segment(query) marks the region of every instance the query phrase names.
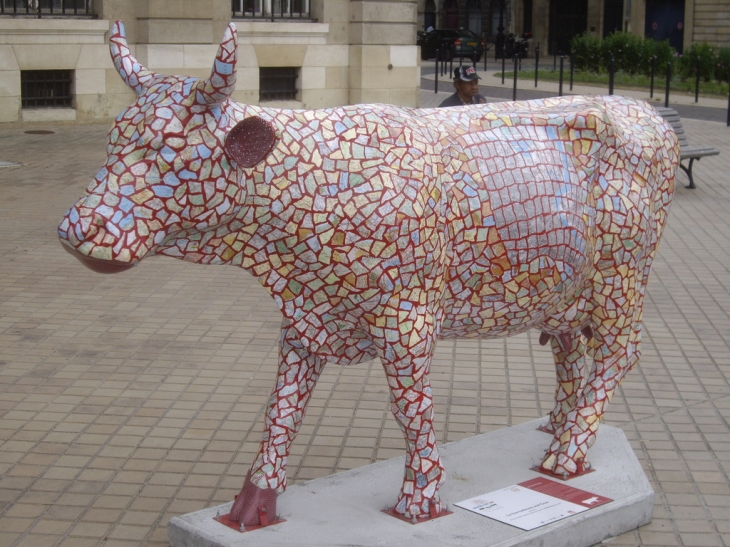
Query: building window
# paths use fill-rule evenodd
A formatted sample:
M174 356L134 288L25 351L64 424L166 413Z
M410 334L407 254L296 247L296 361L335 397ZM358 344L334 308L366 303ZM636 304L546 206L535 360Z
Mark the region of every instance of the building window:
M297 93L297 89L296 85L299 71L298 67L260 67L260 88L259 101L289 100L296 100Z
M73 76L73 70L31 70L29 71L21 71L21 99L23 108L46 107L71 107L73 97L71 91Z
M310 12L309 0L232 0L232 18L274 19L301 18L310 18Z

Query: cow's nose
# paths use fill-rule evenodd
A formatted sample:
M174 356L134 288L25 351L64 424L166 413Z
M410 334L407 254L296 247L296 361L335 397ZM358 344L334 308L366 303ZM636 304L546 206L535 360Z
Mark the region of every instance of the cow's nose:
M105 220L98 212L94 211L89 214L81 215L77 206L73 206L68 212L59 226L58 233L62 240L67 240L72 246L76 247L82 243L93 240L100 230L105 224Z

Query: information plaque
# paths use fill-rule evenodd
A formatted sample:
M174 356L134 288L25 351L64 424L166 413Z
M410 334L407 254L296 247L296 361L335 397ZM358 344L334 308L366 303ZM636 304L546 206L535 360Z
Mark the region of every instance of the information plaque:
M524 530L531 530L591 509L613 501L609 498L582 490L545 478L536 478L457 503L454 505Z

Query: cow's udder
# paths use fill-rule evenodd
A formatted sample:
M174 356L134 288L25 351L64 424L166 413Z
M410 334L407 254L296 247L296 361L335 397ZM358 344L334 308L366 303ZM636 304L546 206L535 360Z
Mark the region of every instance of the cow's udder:
M76 250L61 242L63 247L66 251L77 259L85 266L95 272L106 274L117 273L132 268L134 264L110 260L102 260L87 256Z

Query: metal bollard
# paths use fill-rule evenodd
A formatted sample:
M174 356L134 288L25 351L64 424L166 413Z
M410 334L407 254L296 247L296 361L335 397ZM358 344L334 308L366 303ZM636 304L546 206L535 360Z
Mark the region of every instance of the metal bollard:
M700 82L701 64L701 57L697 56L696 69L696 74L695 97L695 103L698 103L699 89Z
M650 99L653 99L654 87L654 83L656 63L657 57L652 55L651 59L650 70Z
M573 90L574 76L574 57L572 51L570 54L570 86L569 88L571 92Z
M563 94L563 84L564 62L564 56L560 56L560 61L559 82L559 87L558 96L562 96Z
M672 75L672 66L670 61L667 64L666 78L665 101L664 106L668 108L669 106L670 84Z
M538 70L539 62L540 44L538 43L535 50L535 82L534 87L538 87Z
M514 60L513 83L513 88L512 101L516 101L517 89L517 83L518 65L518 61L519 55L515 54L514 56Z
M502 58L502 79L501 83L504 84L505 82L505 67L506 51L506 47L503 47Z
M610 60L609 69L609 89L608 94L613 96L614 90L614 84L615 64L615 60L613 55Z
M437 48L435 58L435 82L434 93L438 93L438 88L439 66L439 51Z
M727 126L730 127L730 95L729 93L728 100L728 105L727 122Z

